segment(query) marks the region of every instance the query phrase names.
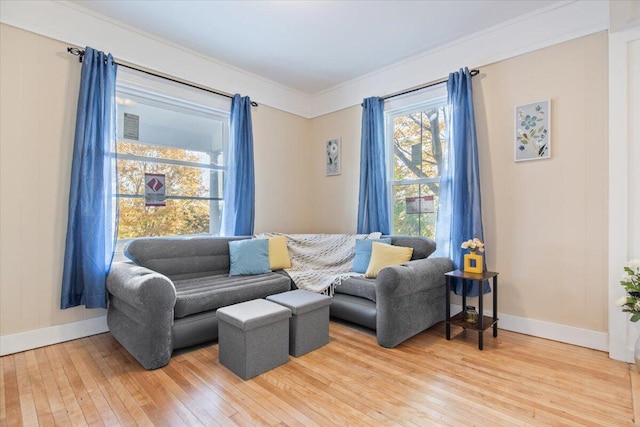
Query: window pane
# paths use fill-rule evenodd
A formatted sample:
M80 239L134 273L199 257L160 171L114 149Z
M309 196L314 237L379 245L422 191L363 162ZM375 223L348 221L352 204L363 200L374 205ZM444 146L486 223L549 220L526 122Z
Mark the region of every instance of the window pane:
M438 198L437 196L439 187L439 183L431 183L428 184L394 185L393 190L394 224L394 234L401 235L423 236L435 239L435 226ZM433 212L429 213L411 213L407 209L407 198L422 197L423 196L433 196L434 206Z
M152 145L157 147L180 148L187 150L194 150L201 153L222 153L226 146L225 118L213 116L193 108L188 104L166 98L158 98L151 94L147 94L148 98L144 96L136 96L124 93L119 93L118 98L117 130L118 140L125 140L141 144ZM138 122L125 130L125 113L137 118ZM215 164L221 165L222 156L213 156L209 161Z
M429 178L437 178L440 174L445 136L445 106L439 106L396 117L394 121L393 148L394 152L393 179L398 180Z
M145 237L190 234L201 234L210 232L210 202L206 200L199 200L167 199L165 207L145 207L144 196L135 198L121 197L119 201L120 212L118 232L118 239L128 239L140 237ZM219 213L221 202L214 202Z
M206 165L213 163L209 154L205 152L188 150L180 148L156 146L147 144L117 141L117 153L120 155L126 155L128 154L138 156L184 161Z
M209 156L205 153L177 148L163 147L118 141L118 155L128 154L148 158L147 161L118 158L118 177L120 200L119 204L120 215L118 239L128 239L138 237L178 235L183 234L217 233L221 208L221 200L200 200L187 198L222 198L222 170L162 163L166 161L172 161L196 163L207 163ZM144 201L145 187L145 173L165 174L167 200L165 207L146 207ZM171 199L177 196L181 199Z

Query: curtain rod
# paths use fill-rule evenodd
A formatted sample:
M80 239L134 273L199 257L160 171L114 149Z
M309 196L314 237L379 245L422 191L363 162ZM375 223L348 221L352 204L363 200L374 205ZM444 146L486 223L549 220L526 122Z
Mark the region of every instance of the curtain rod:
M181 80L154 72L142 69L131 65L116 61L114 61L117 65L153 76L194 88L225 97L232 99L233 95L227 93L214 90L207 87L188 82L188 81ZM75 47L67 47L67 52L78 57L80 62L82 62L85 51L82 49ZM258 107L257 103L251 100L251 105L254 107Z
M432 82L412 88L404 90L403 91L387 95L380 97L385 100L396 97L414 92L445 83L448 81L448 78ZM469 72L472 77L478 75L480 71L477 69L473 69Z

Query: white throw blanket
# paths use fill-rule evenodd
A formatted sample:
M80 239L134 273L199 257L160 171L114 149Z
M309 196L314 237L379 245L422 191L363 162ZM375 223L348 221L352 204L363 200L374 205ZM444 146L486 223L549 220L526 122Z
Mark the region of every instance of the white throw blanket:
M298 288L319 293L323 293L332 296L334 288L347 278L355 276L362 276L362 274L353 272L352 267L355 254L355 242L357 238L372 238L377 237L372 235L338 234L284 234L292 264L292 269L285 269ZM279 233L268 233L257 236L266 238L283 235Z

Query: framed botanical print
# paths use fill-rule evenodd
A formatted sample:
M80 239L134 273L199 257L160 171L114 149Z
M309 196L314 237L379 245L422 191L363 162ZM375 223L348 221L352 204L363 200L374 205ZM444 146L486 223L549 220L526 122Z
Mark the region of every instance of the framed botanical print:
M339 137L334 139L328 140L326 142L326 149L325 172L326 176L339 175L341 172L341 142Z
M545 100L522 105L515 106L515 131L514 142L515 162L521 161L544 159L550 158L551 142L551 104L550 100Z

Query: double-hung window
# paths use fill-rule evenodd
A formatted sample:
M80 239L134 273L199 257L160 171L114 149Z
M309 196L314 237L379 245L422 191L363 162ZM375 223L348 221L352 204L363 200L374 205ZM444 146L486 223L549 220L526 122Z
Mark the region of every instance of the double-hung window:
M435 227L439 187L446 133L446 97L441 96L418 104L389 110L386 114L387 145L389 149L390 198L391 228L393 234L421 236L435 238Z
M208 106L195 103L179 96L180 90L170 96L148 87L141 88L129 84L117 86L117 193L119 204L118 238L121 244L132 238L143 237L197 234L218 234L223 204L224 153L227 148L229 114Z

